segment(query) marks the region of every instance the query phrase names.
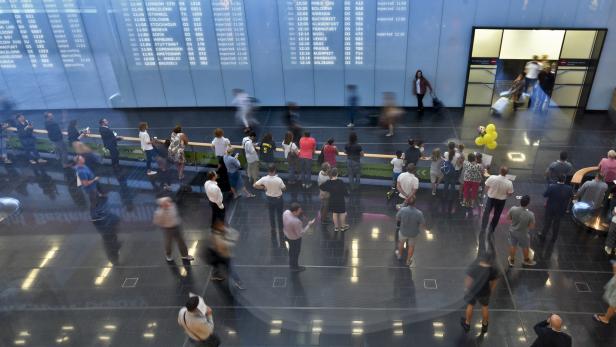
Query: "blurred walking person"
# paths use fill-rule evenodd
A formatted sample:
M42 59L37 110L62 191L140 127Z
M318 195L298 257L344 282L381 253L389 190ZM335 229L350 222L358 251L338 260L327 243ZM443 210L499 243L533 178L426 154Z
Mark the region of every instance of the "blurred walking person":
M177 210L177 206L170 197L163 197L158 199L157 198L158 209L154 212L153 223L163 229L164 233L164 244L165 258L167 262L173 262L172 251L172 245L174 239L176 241L182 260L189 261L195 260L193 256L189 255L185 241L182 234L181 225L181 220Z
M232 262L233 252L239 239L239 231L225 226L221 221L217 221L213 227L209 238L207 254L207 261L213 268L211 279L215 281L223 281L228 278L230 283L236 288L242 290L244 289L242 282L232 266Z
M357 116L358 110L359 101L359 97L357 93L357 85L348 84L346 90L347 88L347 110L349 118L349 122L347 125L348 128L354 127L355 120Z
M252 98L242 89L234 89L233 92L234 98L231 103L232 105L236 107L236 112L235 117L237 122L241 123L247 131L256 122L252 119L251 115L253 108Z
M358 142L358 138L356 132L350 132L348 142L345 146L345 152L347 155L347 170L348 172L350 189L353 190L359 188L361 179L361 159L364 155L363 148Z
M381 117L381 122L388 130L385 136L390 137L394 135L395 125L402 116L404 111L398 107L396 103L395 94L391 92L384 92L383 95L383 105Z
M607 325L616 312L616 260L612 260L611 263L612 264L613 276L606 285L604 294L603 299L607 302L608 306L607 311L603 314L596 314L593 316L594 320L600 323Z

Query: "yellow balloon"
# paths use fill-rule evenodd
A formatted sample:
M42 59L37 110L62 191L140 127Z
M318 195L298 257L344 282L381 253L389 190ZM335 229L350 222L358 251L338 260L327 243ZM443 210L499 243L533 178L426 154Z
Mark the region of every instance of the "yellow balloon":
M492 132L487 132L483 137L484 143L487 144L494 141L495 139L494 133Z
M476 136L475 143L477 146L481 146L485 145L484 139L480 136L478 136L477 138Z
M497 146L497 142L495 141L493 141L488 143L487 142L486 147L491 150L492 150L496 148Z
M494 132L490 134L493 136L493 140L496 140L498 138L498 134L495 130Z
M486 126L486 132L488 133L495 132L496 130L495 124L491 123Z

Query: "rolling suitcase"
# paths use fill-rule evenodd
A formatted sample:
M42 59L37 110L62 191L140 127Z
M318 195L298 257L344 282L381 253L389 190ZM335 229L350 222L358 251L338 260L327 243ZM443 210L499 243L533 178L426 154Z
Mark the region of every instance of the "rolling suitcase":
M503 115L509 113L512 108L513 104L511 100L509 98L505 97L500 97L492 106L491 108L493 112L499 114Z

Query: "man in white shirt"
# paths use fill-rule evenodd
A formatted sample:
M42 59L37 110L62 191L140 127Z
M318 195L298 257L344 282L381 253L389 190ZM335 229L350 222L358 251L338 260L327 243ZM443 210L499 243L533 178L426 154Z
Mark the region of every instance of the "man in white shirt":
M482 224L482 230L486 229L490 215L490 213L494 208L494 214L490 226L490 232L494 232L495 229L499 222L500 217L505 205L507 197L514 192L512 183L506 176L508 172L508 168L504 166L501 166L499 175L492 175L485 181L485 191L486 189L488 199L483 213Z
M301 241L303 234L315 223L315 218L309 221L306 226L303 226L303 222L300 218L304 212L298 203L292 203L289 210L286 210L283 214L283 231L289 245L289 262L291 271L296 272L300 272L305 270L305 266L299 266L298 263L299 256L301 249Z
M407 171L399 175L397 179L396 186L399 193L400 203L401 205L409 196L414 196L419 187L419 180L415 175L416 169L415 164L409 163L407 166Z
M254 184L259 178L259 157L253 141L256 141L256 134L253 130L247 136L243 138L242 143L244 150L247 163L247 174L250 182Z
M278 230L282 232L283 226L282 218L283 210L283 200L282 195L286 187L282 179L277 174L276 166L272 163L268 168L268 175L263 177L254 183L253 187L256 189L265 190L269 214L272 235L276 233L276 220L278 223Z
M147 175L153 175L158 172L151 170L151 165L156 156L156 151L153 146L149 135L147 131L149 125L145 122L141 122L139 126L139 137L142 151L146 154L146 165Z
M240 89L233 89L234 98L231 104L236 107L236 121L241 122L246 129L250 128L250 121L249 117L252 110L252 103L250 98L248 94L244 90Z
M178 314L178 324L183 328L185 332L195 345L216 347L220 345L220 340L214 333L214 324L212 310L207 306L205 306L205 313L202 313L199 308L200 299L197 295L189 298L185 306L181 308Z
M539 72L542 70L543 66L538 60L540 58L536 55L534 55L533 60L526 63L525 68L525 92L528 92L529 88L532 90L536 84L538 79Z
M221 189L220 189L216 180L217 176L216 172L212 170L207 173L207 180L204 185L205 191L211 207L212 211L212 219L211 226L213 227L218 220L224 224L225 218L225 208L223 202L223 197Z

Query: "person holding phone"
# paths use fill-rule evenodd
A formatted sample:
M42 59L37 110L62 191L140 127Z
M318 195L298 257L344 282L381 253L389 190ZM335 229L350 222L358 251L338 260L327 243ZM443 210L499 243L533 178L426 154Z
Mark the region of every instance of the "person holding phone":
M301 243L303 234L314 224L315 219L310 220L304 227L301 218L303 214L303 211L300 205L296 202L291 204L290 208L283 213L283 231L288 243L289 253L289 263L291 271L296 272L300 272L305 270L305 266L299 266L298 261L301 249Z

